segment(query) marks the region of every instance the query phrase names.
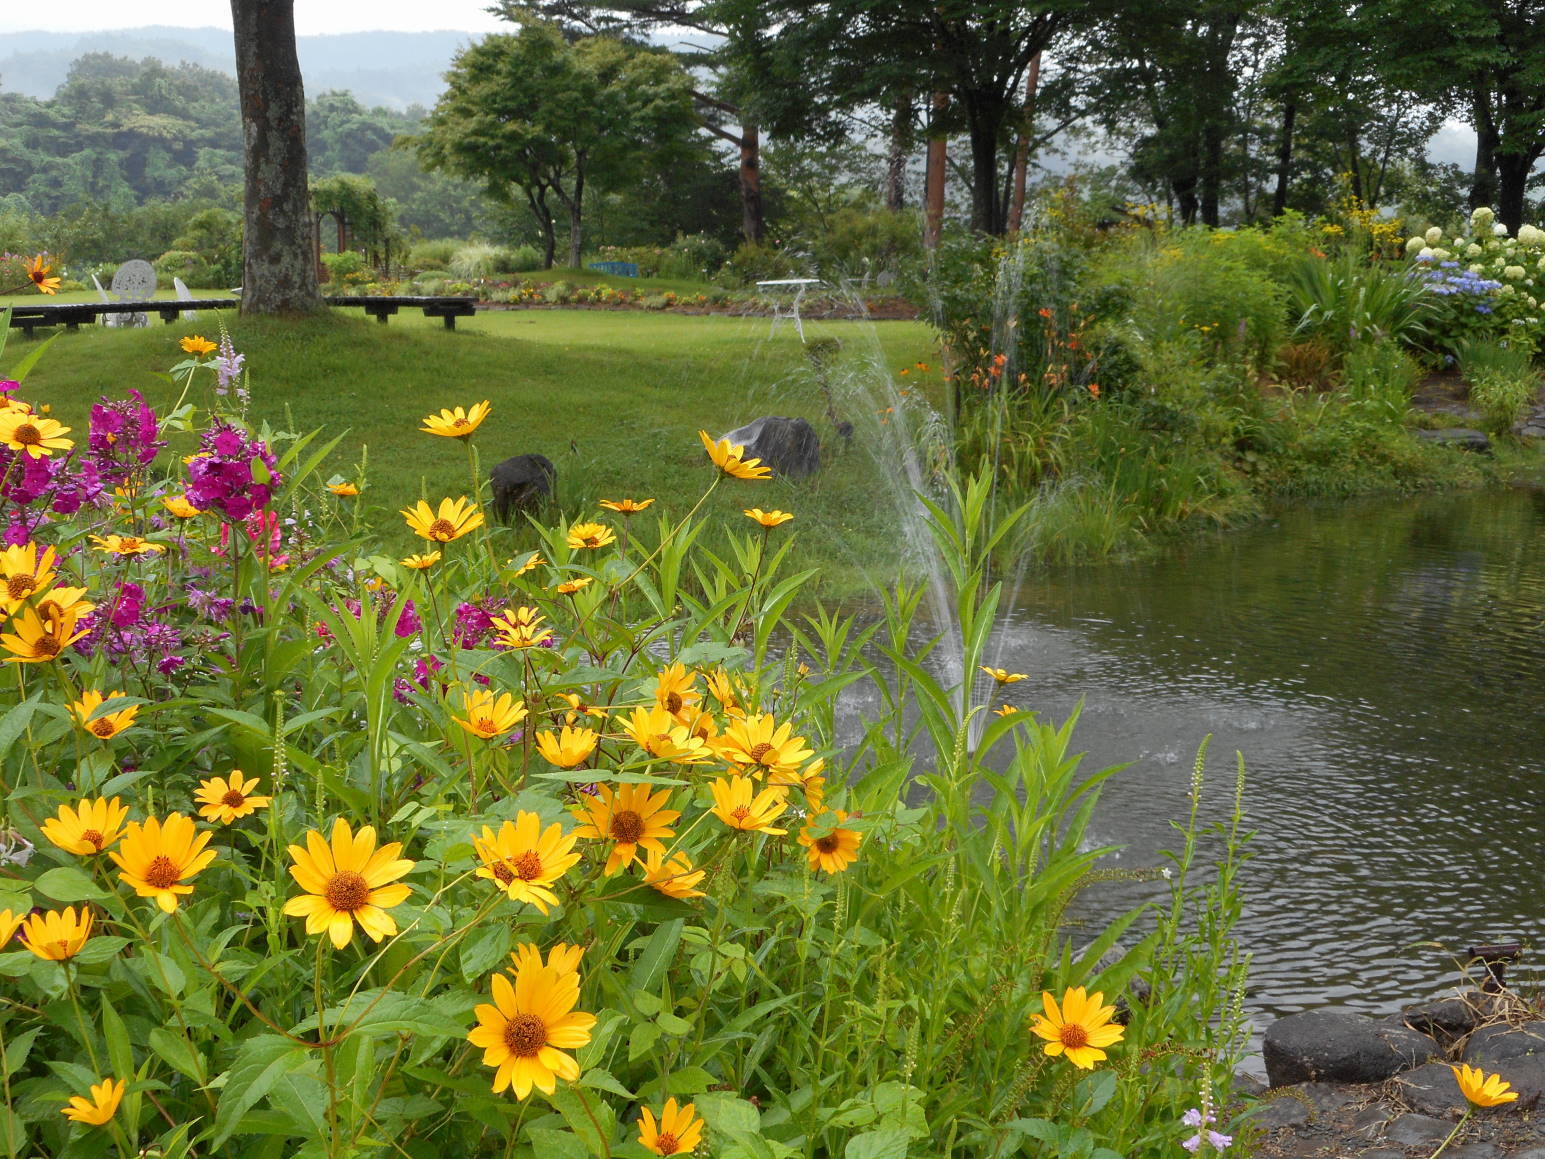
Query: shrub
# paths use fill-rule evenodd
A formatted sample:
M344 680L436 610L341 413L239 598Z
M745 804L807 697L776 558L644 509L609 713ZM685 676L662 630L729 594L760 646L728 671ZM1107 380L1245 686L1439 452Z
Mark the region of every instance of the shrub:
M414 243L409 251L408 260L409 266L419 270L443 270L448 267L454 255L463 247L463 243L452 239L426 239Z
M1465 343L1459 348L1459 367L1469 386L1469 401L1482 415L1486 429L1493 434L1507 433L1520 420L1539 394L1540 378L1533 366L1529 349L1476 339Z
M1408 414L1411 396L1422 375L1422 369L1409 354L1392 341L1386 340L1360 344L1348 351L1344 361L1344 385L1349 400L1355 405L1389 422L1402 423Z
M363 277L367 282L372 275L366 270L363 256L355 250L338 253L323 253L322 263L328 274L330 282L346 284L351 278L357 280Z
M1420 273L1403 266L1371 262L1359 252L1350 249L1332 260L1306 256L1294 267L1288 284L1297 316L1294 333L1322 337L1341 355L1359 343L1384 339L1411 344L1426 337L1435 301Z
M717 277L722 283L733 288L744 288L760 281L792 277L807 273L793 258L772 245L743 242L720 270Z
M502 272L508 272L529 267L518 263L516 255L506 248L480 243L462 247L455 252L448 263L449 271L460 279L469 281L481 278L490 278Z
M214 284L213 272L209 264L198 253L182 250L172 250L160 256L153 264L158 276L167 281L176 276L190 287L209 287Z

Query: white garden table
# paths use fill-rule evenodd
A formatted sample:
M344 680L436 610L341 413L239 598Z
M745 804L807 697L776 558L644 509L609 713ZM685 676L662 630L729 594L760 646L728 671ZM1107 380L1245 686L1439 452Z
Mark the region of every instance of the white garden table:
M823 284L819 278L794 278L759 281L755 283L758 289L763 291L774 308L769 333L770 338L781 320L792 320L803 343L804 339L800 309L803 297L810 287ZM792 298L784 296L787 290L792 290Z

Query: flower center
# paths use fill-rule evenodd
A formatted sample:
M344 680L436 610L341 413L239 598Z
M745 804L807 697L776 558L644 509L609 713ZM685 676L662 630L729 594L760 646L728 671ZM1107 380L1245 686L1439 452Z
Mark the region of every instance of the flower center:
M246 803L246 799L243 793L233 789L225 793L221 799L221 804L233 808L240 808Z
M839 847L839 840L835 834L830 834L816 839L814 843L816 848L823 854L831 854L836 852Z
M332 908L339 912L353 913L364 907L368 901L370 893L369 885L358 872L341 870L334 873L327 883L324 894L325 899Z
M36 588L35 578L31 575L16 575L8 578L7 583L7 596L13 600L20 600L31 594Z
M745 822L751 815L750 809L746 806L742 805L735 808L731 811L731 815L736 822Z
M455 528L451 522L445 519L436 519L430 526L428 530L432 538L444 541L454 538Z
M664 705L667 711L673 714L679 713L683 706L683 699L678 693L673 691L666 696Z
M61 650L61 643L52 636L42 636L33 645L34 655L41 658L52 658L57 656Z
M37 427L30 423L24 423L16 426L12 437L15 442L24 445L40 445L43 441L41 433Z
M529 881L539 878L542 874L542 863L540 855L534 851L526 851L514 859L513 863L516 873L522 880Z
M635 844L642 836L645 829L644 821L636 811L624 810L614 814L611 823L611 834L614 840L623 844Z
M475 731L485 736L491 736L499 731L498 725L491 718L483 717L475 717L472 721Z
M1087 1046L1089 1041L1088 1031L1081 1024L1075 1023L1067 1023L1060 1028L1059 1037L1062 1045L1070 1050Z
M517 1014L506 1023L503 1034L505 1044L512 1054L521 1058L534 1058L547 1043L547 1028L544 1021L537 1015L523 1012Z
M166 889L178 881L182 872L172 859L163 854L152 859L143 875L145 882L154 889Z
M458 417L453 420L452 427L459 429L470 425L467 419Z
M100 738L110 738L116 731L116 726L112 718L105 717L92 720L87 727L94 735Z
M515 874L506 861L501 860L492 866L491 870L497 880L503 885L507 885L514 880Z
M657 1136L656 1149L661 1155L668 1156L673 1155L678 1149L680 1145L676 1136L668 1132L662 1132Z
M773 746L766 743L760 743L749 749L749 755L753 763L762 763L764 758L769 752L773 752Z
M595 535L585 535L582 540L583 546L590 548L594 548L599 546L599 537Z
M82 832L81 836L81 840L88 842L94 846L99 851L104 847L105 841L104 835L101 831L94 829L87 829Z

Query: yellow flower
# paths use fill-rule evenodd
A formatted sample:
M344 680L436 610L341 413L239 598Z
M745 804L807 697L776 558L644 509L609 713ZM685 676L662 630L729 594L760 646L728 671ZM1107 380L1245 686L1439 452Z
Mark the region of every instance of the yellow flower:
M644 511L656 501L652 497L638 502L630 498L625 498L617 501L603 499L599 501L601 507L614 511L627 516Z
M422 432L447 437L465 439L473 433L491 411L491 401L485 400L467 409L459 406L452 409L442 409L438 415L428 415L423 420L425 425L419 428Z
M679 1109L675 1098L668 1098L657 1122L649 1106L642 1107L639 1125L639 1144L660 1156L673 1156L693 1152L701 1141L703 1122L695 1117L695 1104L690 1102Z
M1111 1022L1115 1007L1102 1005L1103 992L1086 995L1084 987L1071 987L1065 992L1060 1006L1049 992L1043 992L1043 1013L1034 1015L1031 1028L1032 1032L1046 1041L1045 1054L1052 1057L1062 1053L1075 1067L1091 1070L1095 1063L1106 1058L1105 1048L1119 1041L1125 1033L1122 1027Z
M327 484L327 488L333 495L341 497L357 497L360 493L360 489L355 483L345 481Z
M342 817L335 820L330 843L316 830L306 832L306 849L294 844L287 848L294 862L289 871L305 893L287 901L282 910L288 916L305 916L307 934L328 933L335 947L341 949L352 940L354 922L375 942L397 933L396 922L386 910L402 903L412 891L406 883L389 884L413 870L415 862L398 858L402 845L394 841L376 849L376 830L366 825L355 835Z
M0 412L0 443L14 451L23 452L33 458L47 457L57 450L69 450L74 446L73 441L62 436L72 429L52 419L13 409Z
M217 344L199 335L186 336L180 340L181 349L186 353L196 356L201 356L212 352L218 348Z
M164 496L162 502L164 507L174 517L180 519L188 519L200 514L200 509L195 506L184 496Z
M29 279L40 292L46 295L55 295L58 291L61 279L56 276L48 276L52 264L45 263L42 255L37 255L27 263L26 271Z
M777 510L763 512L760 508L744 509L745 515L765 528L771 528L794 519L793 514Z
M990 676L998 685L1008 685L1028 678L1026 674L1009 672L1003 669L984 666L980 666L980 670Z
M465 730L486 740L511 731L528 715L523 701L517 700L509 693L497 694L488 689L480 689L463 694L463 707L466 717L451 717Z
M475 1011L479 1024L468 1033L468 1041L484 1050L483 1064L497 1069L491 1087L496 1094L512 1086L517 1099L525 1099L533 1088L552 1095L558 1078L570 1082L579 1079L580 1067L568 1050L575 1050L589 1043L596 1016L573 1010L579 995L578 974L528 966L520 969L513 984L502 973L491 976L491 1004L479 1004Z
M173 913L179 908L179 895L192 894L193 886L184 883L206 868L216 855L215 851L205 848L213 835L209 832L198 832L192 819L180 813L172 813L163 822L153 817L142 824L129 822L120 850L109 855L119 867L121 879L141 897L152 898L165 913Z
M1488 1075L1483 1070L1465 1065L1456 1067L1451 1065L1461 1093L1469 1102L1478 1107L1491 1107L1518 1100L1519 1092L1511 1089L1509 1084L1497 1074Z
M40 829L44 837L63 850L82 856L95 855L117 842L123 834L123 826L129 811L116 796L110 800L104 798L82 799L75 806L61 805L55 816L44 821Z
M98 1126L105 1125L116 1113L126 1090L126 1080L116 1080L109 1078L98 1084L89 1085L90 1099L79 1096L71 1096L67 1106L61 1109L62 1114L73 1121Z
M769 787L754 795L754 785L747 776L718 777L710 786L715 802L712 812L732 828L745 831L756 831L776 835L785 834L786 830L772 827L772 823L787 807L786 790L780 787Z
M804 795L807 804L812 811L819 812L823 807L825 779L823 775L824 765L824 757L811 762L802 769L790 770L773 769L768 772L767 784L772 787L780 787L799 788Z
M746 693L738 681L721 667L706 676L705 681L709 694L713 696L727 715L734 716L744 716L743 703Z
M136 536L121 536L113 533L105 537L92 534L90 538L99 550L108 553L125 556L164 552L166 548L164 544L154 543Z
M788 721L779 726L772 715L763 713L733 720L714 746L717 755L737 767L736 772L758 774L766 770L790 773L814 754L805 746L804 738L791 735L793 725Z
M617 873L637 858L639 849L665 851L661 839L676 835L668 825L680 817L679 811L666 808L670 795L668 789L652 795L648 784L625 784L614 789L607 783L596 784L594 796L585 795L570 811L583 823L573 831L577 836L614 842L603 872L607 877Z
M575 728L565 724L560 731L542 730L536 734L536 746L539 752L549 763L561 768L573 768L587 760L598 746L599 734L594 730L583 727Z
M585 950L584 946L557 943L549 950L545 962L539 948L534 943L524 942L517 945L510 955L513 965L510 971L517 975L523 970L540 970L545 968L560 975L577 975Z
M90 937L94 919L90 910L83 906L78 917L73 906L61 911L46 911L29 915L22 924L21 939L26 948L42 959L62 962L77 955Z
M122 691L113 691L105 697L97 690L84 690L80 699L69 705L69 712L84 729L101 739L109 739L132 725L139 709L136 704L111 713L97 713L98 708L109 700L120 698L127 694Z
M713 755L707 744L663 708L638 706L623 722L623 729L637 745L655 759L667 760L680 764L694 764L709 760Z
M540 646L551 638L551 631L544 625L544 619L534 608L522 606L512 611L508 610L492 617L491 622L495 632L494 644L502 647L516 649Z
M561 825L555 822L542 829L539 814L520 810L514 823L505 820L497 833L485 825L480 836L473 836L474 849L483 863L476 871L477 877L496 881L512 901L530 903L546 916L549 906L558 904L558 897L549 887L581 859L581 854L571 852L577 840L577 833L564 834Z
M817 815L806 823L797 839L800 845L806 847L810 868L831 873L842 872L857 859L862 836L858 831L839 827L849 816L846 812L839 810Z
M413 554L398 561L402 566L415 570L425 570L433 566L442 559L442 552L436 551L420 554Z
M571 549L596 549L615 542L616 536L610 528L603 524L595 522L573 524L567 531L566 542Z
M259 783L259 778L246 779L240 769L233 769L228 778L214 777L204 780L194 794L194 800L200 804L199 813L205 820L228 824L271 804L272 797L254 795L253 791Z
M704 892L695 888L706 876L706 871L694 869L691 861L686 854L679 852L673 854L667 859L664 853L659 851L648 851L643 858L644 880L647 885L666 896L681 900L704 896Z
M8 947L16 931L22 924L28 916L28 911L23 911L14 913L8 909L0 909L0 951Z
M1006 717L1021 711L1014 706L1007 704L1003 704L998 708L993 710L993 714Z
M0 552L0 612L11 613L34 593L47 589L54 582L56 554L52 546L44 547L40 555L38 543L30 542L26 544L9 547Z
M421 500L412 508L401 511L411 529L422 538L437 542L450 542L484 525L484 514L464 496L454 500L447 498L441 500L438 511L432 510L426 501Z
M572 595L582 590L592 582L592 577L578 577L572 580L562 582L553 589L558 595Z
M67 647L87 633L76 628L79 617L91 609L91 604L84 604L84 610L70 610L55 614L28 607L13 618L10 624L12 632L0 636L0 643L10 654L5 663L31 663L52 661Z
M696 690L697 673L688 671L683 663L675 662L658 671L655 693L656 704L673 716L682 712L700 699L700 695Z
M540 553L533 552L514 572L515 578L526 574L545 562Z
M713 463L725 474L731 477L750 480L770 478L772 474L771 469L762 465L759 459L743 460L744 446L731 446L727 439L716 443L705 431L699 430L699 436Z

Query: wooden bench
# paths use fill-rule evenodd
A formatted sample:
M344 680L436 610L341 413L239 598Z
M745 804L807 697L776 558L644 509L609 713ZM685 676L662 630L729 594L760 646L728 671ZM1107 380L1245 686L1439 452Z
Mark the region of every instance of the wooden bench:
M13 306L10 311L10 328L20 328L29 339L37 328L63 325L70 330L77 330L82 323L96 323L102 316L128 314L158 314L168 325L177 322L183 311L239 308L240 300L235 298L195 298L186 300L162 299L142 302L76 303L58 304L42 303ZM323 299L330 307L360 307L383 324L402 307L420 308L425 316L443 318L446 329L455 329L455 318L476 315L476 300L471 297L426 297L333 296Z

